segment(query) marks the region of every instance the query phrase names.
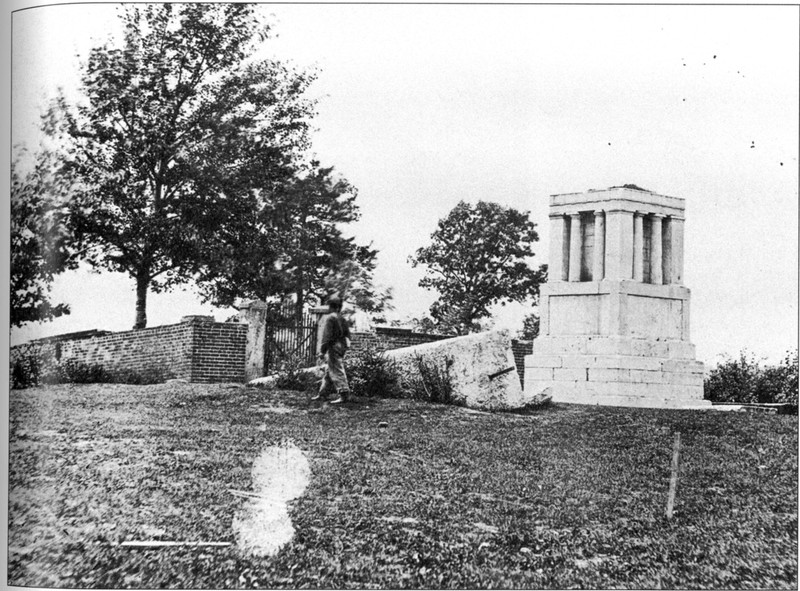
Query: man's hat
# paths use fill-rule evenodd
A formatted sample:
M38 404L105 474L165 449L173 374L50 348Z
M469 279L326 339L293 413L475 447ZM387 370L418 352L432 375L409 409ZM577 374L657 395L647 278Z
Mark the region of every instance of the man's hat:
M335 293L330 295L327 299L327 303L329 307L341 308L342 304L341 297L337 294L339 293Z

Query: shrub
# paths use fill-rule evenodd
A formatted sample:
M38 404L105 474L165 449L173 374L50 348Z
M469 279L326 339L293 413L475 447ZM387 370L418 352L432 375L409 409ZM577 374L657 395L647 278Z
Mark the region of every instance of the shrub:
M68 358L56 361L52 352L43 348L37 344L27 344L11 363L11 388L20 389L46 384L55 384L74 383L78 384L101 383L115 383L140 385L162 383L175 375L163 366L151 366L140 369L125 369L109 371L99 364L91 364L72 358Z
M798 352L789 352L781 363L777 365L763 367L753 354L741 351L738 359L729 358L710 371L704 383L704 398L716 402L761 403L789 403L797 406L798 396Z
M303 359L295 355L291 355L283 361L278 372L274 387L278 389L304 391L313 389L319 380L308 371Z
M779 365L775 366L768 366L764 368L758 392L758 397L770 402L788 403L798 405L798 350L792 352L788 352Z
M410 393L413 398L445 404L454 404L453 393L454 389L451 371L454 360L451 356L444 357L441 362L434 358L426 358L417 354L414 361L419 373L414 379L410 380Z
M21 389L36 386L41 383L41 377L45 361L41 347L33 344L28 344L21 347L21 351L11 364L10 379L12 389Z
M396 363L386 356L384 352L371 349L366 349L354 353L346 358L346 371L351 391L355 396L396 398L402 396L402 390L400 386L399 373Z
M139 385L147 385L163 383L175 377L174 373L162 366L150 366L137 370L125 369L111 372L108 376L108 381L112 383Z
M42 379L46 383L77 383L81 384L96 383L108 383L112 381L111 376L100 364L88 364L79 360L69 358L57 363L47 375Z

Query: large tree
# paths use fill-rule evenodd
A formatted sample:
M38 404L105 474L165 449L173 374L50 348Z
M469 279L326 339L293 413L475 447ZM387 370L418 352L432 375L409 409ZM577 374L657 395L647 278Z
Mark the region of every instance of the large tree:
M68 225L68 209L66 204L71 192L70 178L53 173L54 161L52 153L43 151L35 168L25 174L19 172L19 160L12 163L11 178L10 263L10 325L18 327L30 322L48 321L71 312L68 304L51 302L51 285L55 275L77 266L77 260L69 246L71 237Z
M529 214L491 202L480 201L474 206L462 201L444 218L439 221L437 228L431 236L431 245L418 249L410 259L412 266L424 265L427 272L419 284L424 288L436 290L440 295L430 308L432 318L447 327L450 332L462 334L480 329L476 321L490 316L491 305L513 301L538 300L539 284L546 280L546 266L533 267L530 260L534 255L533 246L538 239L535 225L529 218Z
M227 243L247 240L257 217L260 194L295 174L297 155L307 147L307 127L314 105L302 96L312 77L271 61L250 59L257 46L268 37L268 27L259 22L255 5L234 3L127 4L121 14L125 35L119 47L111 41L92 50L81 74L84 99L71 104L62 94L53 106L44 129L64 147L65 167L83 183L71 202L77 247L85 249L86 260L97 268L129 274L136 282L136 329L146 326L146 305L148 290L161 291L197 276Z
M233 305L237 299L250 299L294 301L295 317L300 318L305 304L321 302L329 291L335 290L371 311L376 307L381 309L388 298L380 295L371 282L377 251L357 244L343 233L342 226L358 220L357 190L345 179L335 174L332 167L321 167L318 162L313 161L284 182L273 185L270 191L262 191L255 223L246 232L218 247L216 261L199 277L203 295L217 305Z

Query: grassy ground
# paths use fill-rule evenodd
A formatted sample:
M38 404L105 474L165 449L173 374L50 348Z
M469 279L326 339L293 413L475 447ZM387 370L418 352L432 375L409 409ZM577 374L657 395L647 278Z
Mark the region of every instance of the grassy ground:
M797 588L797 418L761 414L558 406L527 416L476 413L453 407L395 400L361 400L341 408L310 405L304 395L233 386L172 384L159 386L67 385L10 392L9 583L15 585L119 588L388 587ZM296 537L272 558L252 558L235 548L132 549L115 545L125 540L233 541L232 518L245 501L227 489L251 490L251 464L264 448L286 439L293 441L309 458L313 476L304 495L289 504ZM675 517L664 519L674 431L680 431L683 445Z

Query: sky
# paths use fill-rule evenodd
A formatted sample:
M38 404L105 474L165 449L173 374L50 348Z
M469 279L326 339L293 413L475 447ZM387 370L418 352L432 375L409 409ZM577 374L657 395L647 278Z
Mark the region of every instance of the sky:
M380 251L376 281L394 290L394 318L400 320L425 313L436 295L417 286L423 273L406 262L416 249L427 244L437 224L459 201L487 200L530 212L540 231L534 264L548 263L548 196L632 183L649 190L686 199L685 283L691 290L691 335L699 359L711 363L745 349L773 363L798 344L798 112L800 8L796 6L397 5L264 5L277 35L264 46L263 54L319 73L308 94L319 99L312 150L324 166L332 166L357 187L362 218L349 229L359 242L370 243ZM58 87L75 92L81 56L115 30L114 5L75 4L18 11L13 17L12 142L36 150L39 115ZM73 313L50 323L11 330L11 344L42 336L87 329L126 330L134 325L134 281L126 276L81 270L60 275L54 284L53 298L70 303ZM189 314L211 314L223 321L235 312L204 305L194 290L188 289L148 296L148 325L170 324ZM498 308L495 326L516 331L532 308L529 303Z

